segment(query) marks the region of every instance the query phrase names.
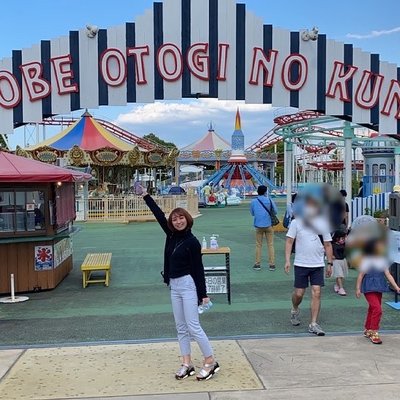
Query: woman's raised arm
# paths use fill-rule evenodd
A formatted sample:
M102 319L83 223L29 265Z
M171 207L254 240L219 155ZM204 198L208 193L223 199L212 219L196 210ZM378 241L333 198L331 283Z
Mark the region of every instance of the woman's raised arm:
M171 233L171 231L168 226L167 220L164 213L149 194L145 193L144 192L143 197L143 198L146 204L152 212L158 222L163 230L167 235Z

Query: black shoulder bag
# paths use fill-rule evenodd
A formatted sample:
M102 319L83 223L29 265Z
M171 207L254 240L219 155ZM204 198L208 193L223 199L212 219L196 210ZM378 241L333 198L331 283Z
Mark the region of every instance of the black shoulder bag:
M277 216L276 215L275 210L274 212L272 205L272 201L271 204L271 210L268 210L268 209L263 203L260 199L257 199L262 206L268 213L271 219L271 222L272 226L275 226L279 224L279 220Z

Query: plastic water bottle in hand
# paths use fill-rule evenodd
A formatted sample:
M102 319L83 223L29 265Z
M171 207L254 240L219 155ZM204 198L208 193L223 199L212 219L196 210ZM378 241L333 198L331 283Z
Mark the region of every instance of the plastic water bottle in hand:
M144 194L146 191L146 190L139 181L136 181L134 184L134 193L139 196Z
M208 303L204 303L199 305L198 308L198 313L201 314L202 314L207 311L210 310L213 305L213 304L210 300Z

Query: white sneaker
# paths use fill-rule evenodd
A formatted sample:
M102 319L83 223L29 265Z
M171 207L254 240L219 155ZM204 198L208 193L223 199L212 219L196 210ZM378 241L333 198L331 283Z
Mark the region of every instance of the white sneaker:
M337 293L338 293L340 288L339 287L336 283L334 286L334 292Z
M309 333L316 334L314 335L321 336L325 336L325 332L322 329L319 324L315 323L311 323L309 326Z
M337 293L341 296L346 296L347 294L345 290L343 289L345 288L340 288Z

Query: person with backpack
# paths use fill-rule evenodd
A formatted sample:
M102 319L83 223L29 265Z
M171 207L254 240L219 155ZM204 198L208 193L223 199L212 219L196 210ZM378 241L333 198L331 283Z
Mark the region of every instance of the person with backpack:
M276 271L275 262L274 239L274 230L273 225L276 218L277 208L274 202L268 196L268 190L266 186L260 185L257 190L258 196L251 201L250 210L251 214L254 218L254 224L256 235L256 241L255 262L253 269L257 271L261 269L261 258L263 238L266 237L268 250L269 266L270 271Z
M327 218L322 214L322 206L317 199L310 196L305 196L300 203L299 214L291 221L287 235L285 250L285 272L289 274L291 267L291 255L294 242L296 239L296 249L294 261L294 290L292 296L292 308L290 318L292 325L296 326L300 325L300 305L302 301L307 287L311 284L311 320L308 329L309 332L318 336L323 336L326 334L318 323L321 304L321 289L324 285L325 255L326 253L327 263L326 276L330 277L332 273L333 259L330 230L330 225Z

